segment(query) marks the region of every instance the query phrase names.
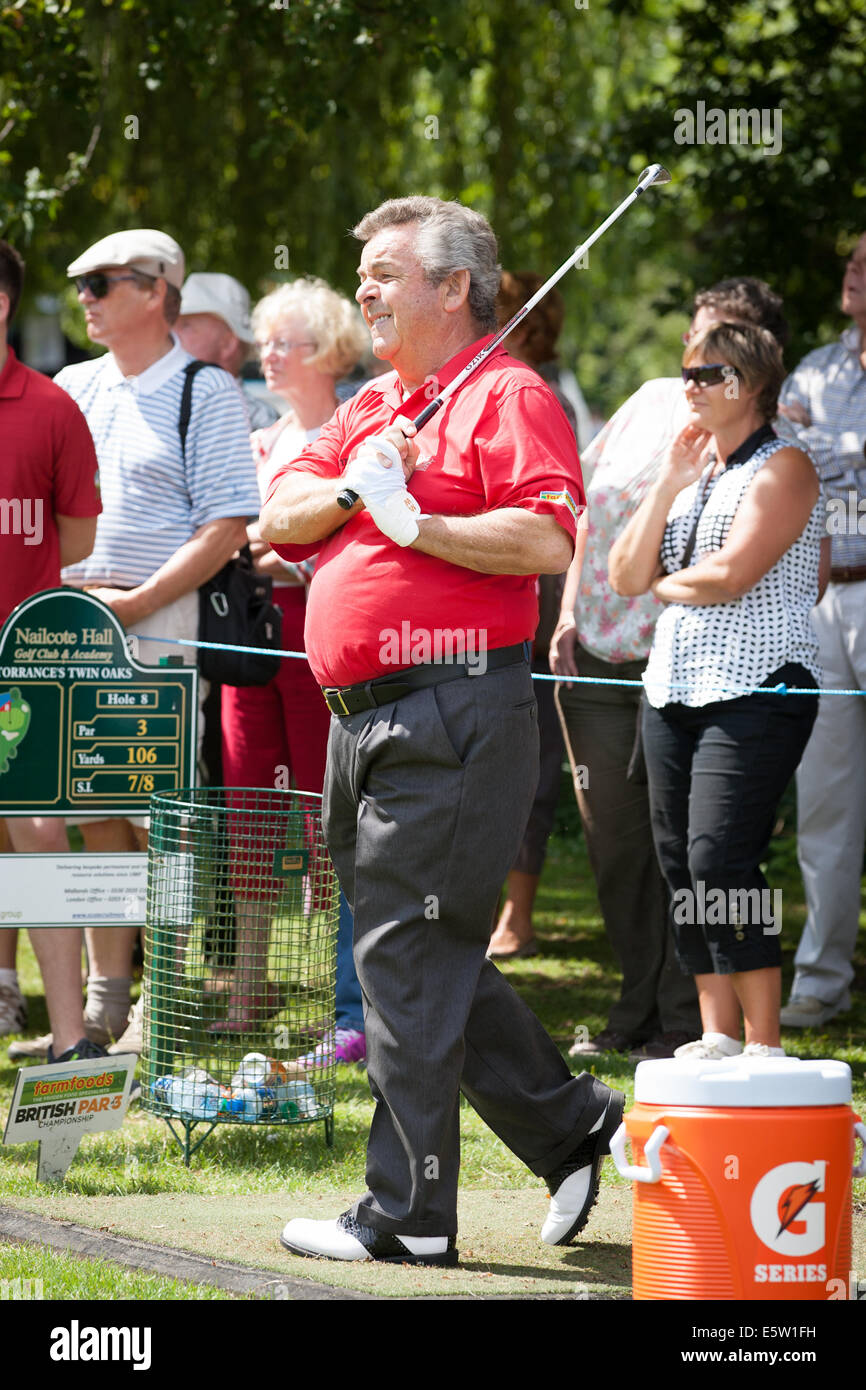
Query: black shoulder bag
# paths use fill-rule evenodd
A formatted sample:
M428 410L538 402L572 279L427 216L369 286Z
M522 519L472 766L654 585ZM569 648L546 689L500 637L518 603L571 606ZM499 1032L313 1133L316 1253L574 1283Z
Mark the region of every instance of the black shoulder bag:
M200 605L199 640L236 646L280 649L282 634L282 612L272 601L272 582L270 577L256 573L250 548L247 543L219 572L199 588ZM198 664L202 677L211 681L234 686L264 685L278 673L281 658L275 655L219 650L203 647L198 651ZM186 366L178 427L184 463L186 459L186 439L191 416L193 380L198 371L208 364L194 360Z

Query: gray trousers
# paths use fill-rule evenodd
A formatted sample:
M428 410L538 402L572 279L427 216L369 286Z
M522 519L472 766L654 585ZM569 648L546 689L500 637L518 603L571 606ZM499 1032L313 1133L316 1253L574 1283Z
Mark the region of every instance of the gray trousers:
M322 810L326 839L344 892L354 912L355 962L364 997L368 1074L376 1105L366 1154L368 1191L353 1209L359 1221L386 1232L420 1236L456 1234L460 1090L504 1143L541 1178L558 1166L584 1138L605 1108L609 1089L588 1074L575 1078L541 1024L485 955L499 891L521 843L538 779L537 714L529 667L519 664L423 689L372 711L332 721Z
M863 846L866 829L866 700L858 696L822 697L814 727L797 772L798 852L808 913L796 954L792 995L811 996L845 1010L850 1006L862 895ZM818 641L824 688L866 689L866 581L830 583L822 600L810 613Z
M660 1031L686 1031L700 1037L701 1026L694 981L678 967L668 911L668 892L658 864L652 834L647 786L629 781L626 776L636 736L640 691L633 687L557 684L556 698L574 778L575 792L606 930L622 972L621 994L610 1010L607 1027L639 1042ZM579 675L638 680L646 662L606 663L577 645L576 658Z

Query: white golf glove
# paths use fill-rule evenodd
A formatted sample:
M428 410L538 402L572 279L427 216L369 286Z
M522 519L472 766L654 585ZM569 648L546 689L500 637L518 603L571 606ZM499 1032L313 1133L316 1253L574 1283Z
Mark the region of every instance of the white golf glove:
M425 518L420 506L407 490L399 451L387 439L372 435L362 445L345 470L340 480L341 486L350 488L364 501L366 509L379 529L402 548L412 544L419 534L418 521Z

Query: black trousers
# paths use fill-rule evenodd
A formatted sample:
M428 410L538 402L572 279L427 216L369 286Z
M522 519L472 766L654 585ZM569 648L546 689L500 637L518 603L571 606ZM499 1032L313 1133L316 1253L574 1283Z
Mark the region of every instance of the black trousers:
M653 832L659 862L671 893L671 920L681 968L689 974L724 974L780 966L780 922L775 919L775 904L760 865L769 844L779 801L801 758L817 715L818 697L766 694L744 696L695 708L673 703L658 709L644 705L643 730ZM766 685L814 686L814 680L802 666L789 664L767 678Z
M658 865L652 834L647 785L627 778L640 709L640 690L632 687L561 683L555 691L573 775L576 797L607 935L617 957L622 977L620 995L609 1011L607 1027L639 1043L660 1032L677 1031L700 1034L700 1017L694 983L680 971L669 925L668 892ZM642 660L608 664L579 646L575 655L580 675L639 681L645 665Z

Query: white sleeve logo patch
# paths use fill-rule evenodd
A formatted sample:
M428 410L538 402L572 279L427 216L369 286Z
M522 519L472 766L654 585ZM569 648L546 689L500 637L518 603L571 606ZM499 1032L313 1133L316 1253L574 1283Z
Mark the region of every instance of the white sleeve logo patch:
M562 489L557 491L542 491L539 495L540 500L555 502L566 506L571 513L576 522L585 508L578 506L567 489Z

